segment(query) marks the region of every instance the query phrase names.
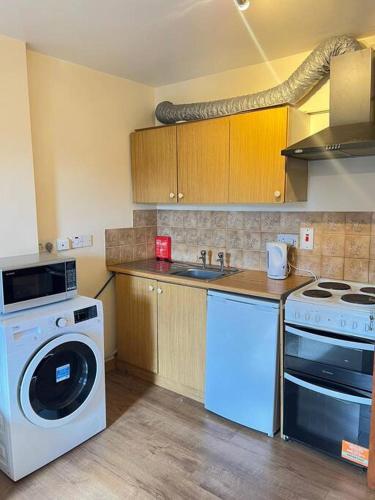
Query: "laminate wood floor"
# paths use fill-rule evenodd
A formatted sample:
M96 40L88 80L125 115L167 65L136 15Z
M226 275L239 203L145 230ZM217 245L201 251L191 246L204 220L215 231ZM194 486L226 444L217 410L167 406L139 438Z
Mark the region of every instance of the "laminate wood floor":
M214 499L285 500L355 500L375 498L366 486L366 475L356 468L332 459L298 444L270 438L226 421L204 410L202 405L171 392L117 372L111 372L107 377L108 429L54 462L16 484L0 473L0 498L29 500L132 499Z

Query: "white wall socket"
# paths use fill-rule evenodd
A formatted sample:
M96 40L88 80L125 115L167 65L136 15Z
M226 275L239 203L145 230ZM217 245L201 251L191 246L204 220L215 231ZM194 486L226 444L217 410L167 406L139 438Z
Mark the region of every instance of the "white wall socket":
M69 238L60 238L56 240L56 247L57 251L62 251L69 250L70 248L70 242Z
M298 247L298 244L299 238L298 234L278 234L277 239L278 242L282 242L285 243L290 246Z
M92 235L88 234L84 235L76 235L71 237L72 247L73 248L79 248L92 246Z
M311 227L301 227L300 232L300 247L301 249L312 250L314 247L314 229Z

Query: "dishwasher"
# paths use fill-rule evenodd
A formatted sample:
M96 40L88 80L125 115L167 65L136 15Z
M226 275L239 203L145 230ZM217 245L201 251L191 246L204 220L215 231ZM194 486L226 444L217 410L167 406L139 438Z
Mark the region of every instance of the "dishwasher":
M205 399L205 408L232 421L273 436L279 428L279 302L275 301L213 291L208 291Z

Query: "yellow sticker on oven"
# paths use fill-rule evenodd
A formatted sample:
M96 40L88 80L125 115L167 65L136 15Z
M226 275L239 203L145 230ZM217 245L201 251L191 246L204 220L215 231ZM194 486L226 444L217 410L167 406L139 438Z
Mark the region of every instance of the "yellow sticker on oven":
M346 459L362 466L368 467L369 453L369 449L360 446L350 442L342 440L342 445L341 456Z

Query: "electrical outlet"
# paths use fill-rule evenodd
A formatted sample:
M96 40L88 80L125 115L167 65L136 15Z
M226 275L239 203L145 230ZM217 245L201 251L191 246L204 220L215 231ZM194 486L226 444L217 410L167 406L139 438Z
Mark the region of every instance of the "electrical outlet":
M300 230L300 248L303 249L308 250L312 250L314 247L314 229L311 227L302 227Z
M285 243L290 246L298 247L298 244L299 238L298 234L278 234L277 239L278 242L282 242Z
M88 247L92 246L93 242L92 241L93 239L91 234L87 234L85 235L81 235L82 245L84 247Z
M81 248L83 246L82 243L82 237L78 235L76 236L72 236L71 238L72 248L76 249L77 248Z
M69 238L60 238L56 240L56 247L57 251L62 251L69 250L70 248L70 242Z

